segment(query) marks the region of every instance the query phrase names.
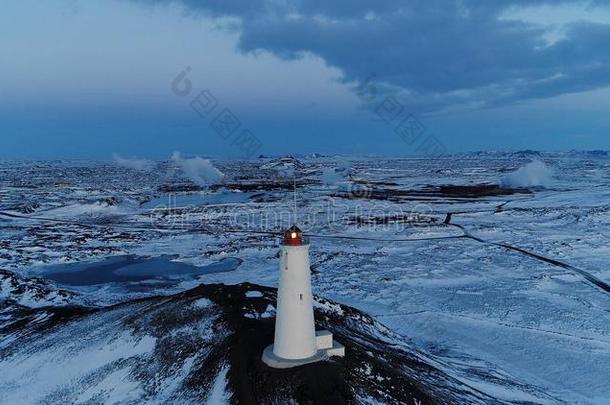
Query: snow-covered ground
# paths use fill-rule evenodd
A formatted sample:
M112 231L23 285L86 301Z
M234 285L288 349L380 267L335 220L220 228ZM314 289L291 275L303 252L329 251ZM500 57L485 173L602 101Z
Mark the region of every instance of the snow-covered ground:
M162 162L144 172L98 162L0 162L0 268L21 277L45 277L52 265L87 262L95 264L113 256L156 257L163 255L204 269L233 257L243 261L235 270L166 275L151 270L149 279L80 286L49 283L44 289L20 289L6 276L0 280L0 296L24 306L61 305L71 300L102 305L141 296L174 293L202 283L253 283L270 286L277 285L277 233L294 221L293 174L297 183L297 221L310 237L314 293L365 311L418 347L457 369L482 368L521 383L535 386L550 395L548 402L606 403L610 401L610 202L610 157L600 153L522 154L475 154L436 159L397 159L330 157L303 158L294 166L287 159L249 162L214 161L224 178L221 184L200 188L169 162ZM528 400L522 391L501 390L482 381L477 388L502 400ZM46 290L55 285L60 294ZM480 184L501 184L502 188Z

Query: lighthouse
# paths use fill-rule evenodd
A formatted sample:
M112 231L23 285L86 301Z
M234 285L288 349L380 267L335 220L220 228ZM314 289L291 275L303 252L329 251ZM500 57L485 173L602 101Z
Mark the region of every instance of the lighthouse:
M275 327L274 342L263 351L262 360L269 366L275 368L290 368L327 359L332 356L344 356L345 350L344 346L334 341L331 332L324 330L316 332L315 327L309 258L309 243L298 226L294 225L284 233L281 245L279 275L279 285L277 293L277 305Z

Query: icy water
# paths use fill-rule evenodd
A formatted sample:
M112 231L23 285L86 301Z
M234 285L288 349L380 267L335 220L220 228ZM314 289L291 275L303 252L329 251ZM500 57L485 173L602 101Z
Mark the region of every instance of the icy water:
M211 193L205 192L166 196L155 198L142 204L141 208L147 209L164 208L171 208L195 206L234 203L246 203L254 193L244 192L231 192L225 191L223 192Z
M181 262L172 261L173 257L169 256L149 257L143 257L129 255L108 258L98 262L92 262L63 264L37 269L39 273L45 277L61 284L75 286L82 286L122 282L131 282L157 279L178 278L188 276L196 276L233 271L243 262L237 258L226 258L205 266L197 266Z

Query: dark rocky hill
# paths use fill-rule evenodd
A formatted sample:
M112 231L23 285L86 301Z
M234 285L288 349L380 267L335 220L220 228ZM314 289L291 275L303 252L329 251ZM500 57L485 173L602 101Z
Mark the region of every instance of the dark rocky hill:
M336 339L346 346L346 357L286 370L271 369L260 361L261 351L273 340L275 289L250 284L234 285L203 285L176 295L142 299L102 308L74 306L31 308L20 307L12 311L11 320L0 324L0 403L231 403L248 404L325 403L329 404L358 403L418 404L433 403L489 403L500 402L451 376L442 361L413 348L405 338L396 335L367 315L355 309L318 298L316 304L317 327L332 331ZM507 388L525 389L506 381Z

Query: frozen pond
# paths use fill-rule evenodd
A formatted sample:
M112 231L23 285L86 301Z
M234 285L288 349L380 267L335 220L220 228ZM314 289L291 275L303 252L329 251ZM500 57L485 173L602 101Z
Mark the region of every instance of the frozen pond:
M183 262L173 261L174 257L170 256L146 257L131 255L111 257L97 262L86 262L62 264L38 268L34 271L39 275L65 285L78 286L84 286L111 283L134 282L155 279L168 279L189 277L233 271L243 262L239 259L230 257L222 259L214 263L203 266L197 266Z
M164 208L176 208L220 204L236 204L248 202L251 196L255 194L250 192L236 192L222 191L220 192L203 192L184 194L174 194L155 198L142 204L141 208L147 209Z

